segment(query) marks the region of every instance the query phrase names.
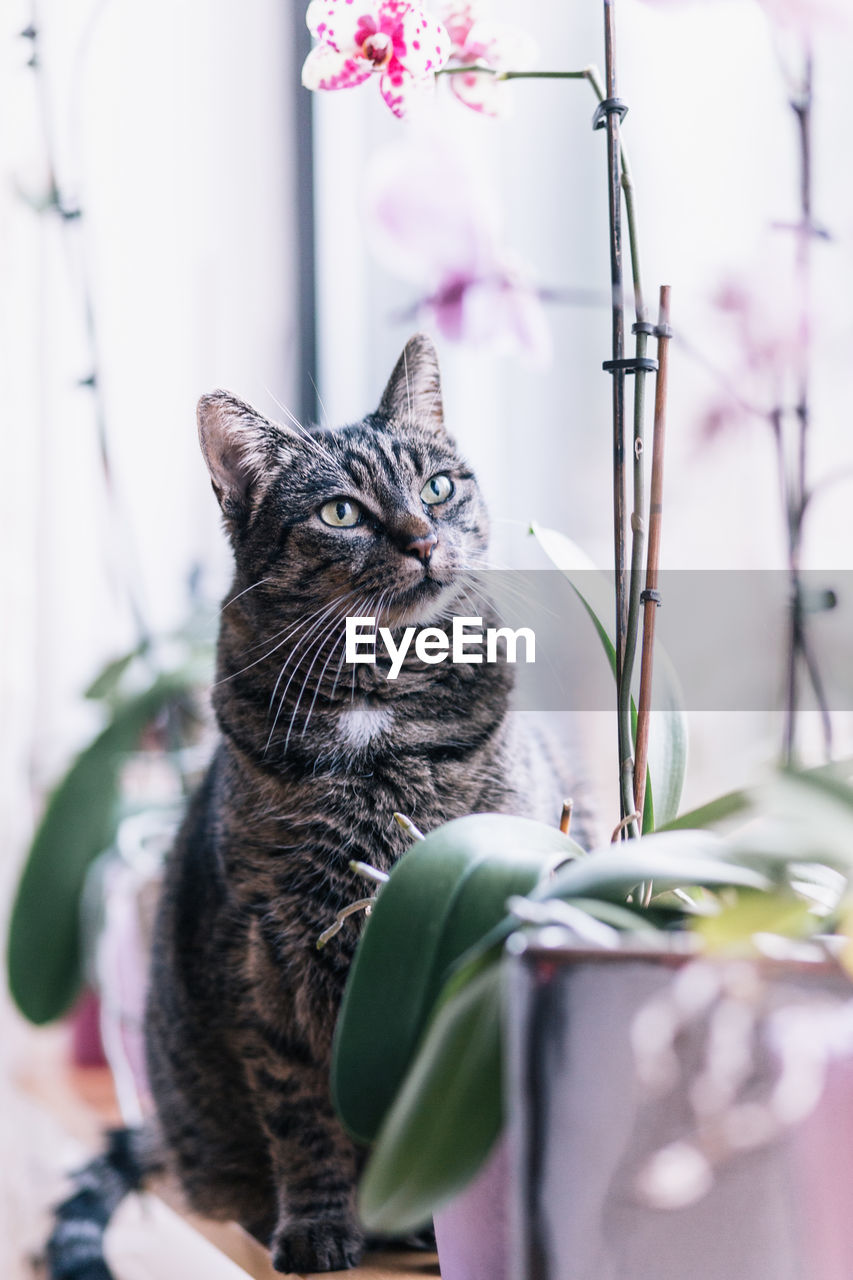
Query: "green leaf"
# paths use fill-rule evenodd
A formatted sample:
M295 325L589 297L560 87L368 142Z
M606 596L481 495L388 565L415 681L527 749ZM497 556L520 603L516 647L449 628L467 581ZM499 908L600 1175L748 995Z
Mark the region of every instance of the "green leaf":
M734 816L746 813L755 805L756 791L743 789L730 792L659 825L658 832L712 827Z
M715 915L698 918L692 929L703 938L708 951L750 953L755 951L754 936L759 933L773 933L789 938L803 938L815 932L821 925L821 919L813 911L810 903L785 890L775 893L740 891L735 903Z
M164 706L187 691L186 681L172 676L161 678L142 693L116 708L108 725L94 741L77 756L67 774L53 791L33 840L18 888L8 939L8 969L11 994L22 1013L39 1026L60 1016L71 1006L81 984L81 942L79 934L79 901L89 863L113 842L116 830L119 772L124 756L135 748L144 729Z
M572 898L592 898L623 903L628 893L640 882L653 880L656 893L698 885L707 887L738 886L760 889L768 887L769 881L757 871L728 860L728 847L722 839L704 831L659 833L607 847L561 869L548 884L541 885L529 895L538 902L547 897Z
M598 920L622 932L659 933L659 929L651 920L647 911L636 911L616 903L590 898L571 896L572 905Z
M453 965L505 918L508 896L528 893L557 859L584 855L579 845L553 827L507 815L481 814L454 820L419 840L394 867L367 922L350 973L335 1034L332 1069L332 1095L340 1117L353 1136L364 1142L372 1141L405 1074L437 998Z
M661 705L649 714L649 756L647 778L653 788L655 803L654 811L655 827L646 828L644 811L644 834L649 834L651 830L658 830L677 815L685 779L688 755L688 727L681 688L673 665L665 649L656 641L655 647L654 688ZM636 736L636 716L631 730Z
M107 663L84 692L85 699L94 700L100 700L109 701L115 699L119 692L122 676L135 660L147 650L149 642L143 641L131 651Z
M654 688L662 706L649 715L649 761L647 771L643 826L643 833L647 834L671 821L677 814L686 771L688 738L687 723L681 691L672 663L660 644L655 643ZM533 524L530 530L552 562L564 573L593 623L615 677L616 663L613 591L606 577L597 571L593 563L577 545L561 533ZM636 737L636 706L633 697L631 704L632 734Z
M426 1223L433 1212L461 1191L482 1165L500 1132L502 1120L501 1014L502 965L495 963L441 1001L415 1060L385 1120L360 1185L359 1212L368 1230L404 1234Z
M801 771L779 768L748 792L750 823L732 834L729 840L732 859L756 866L779 878L786 876L790 863L823 863L835 867L849 876L853 870L853 789L843 780L825 769Z

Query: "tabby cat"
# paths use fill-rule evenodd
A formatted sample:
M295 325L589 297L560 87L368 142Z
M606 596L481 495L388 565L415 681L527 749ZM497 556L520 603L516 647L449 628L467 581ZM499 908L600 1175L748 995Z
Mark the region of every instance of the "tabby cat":
M203 397L198 408L201 445L234 552L236 575L222 616L213 702L222 736L168 863L155 934L146 1024L147 1058L157 1122L143 1140L114 1137L111 1152L81 1175L74 1210L63 1205L50 1248L54 1276L107 1276L91 1268L98 1230L81 1229L82 1216L103 1223L123 1190L160 1162L177 1175L192 1208L208 1216L235 1219L270 1248L278 1271L303 1273L351 1267L359 1262L364 1240L354 1209L354 1189L362 1157L333 1114L329 1093L330 1039L360 925L355 917L320 951L315 942L340 909L364 893L347 866L355 858L389 869L408 843L392 815L401 810L426 830L471 811L500 811L556 819L563 791L553 773L534 767L508 713L512 679L509 665L424 665L410 654L393 683L377 647L377 666L344 664L344 618L371 615L393 630L411 624L449 627L452 613L489 615L486 604L472 610L469 573L482 563L487 545L487 516L474 476L444 426L436 355L429 339L419 334L405 348L375 413L341 430L275 425L225 391ZM546 813L532 811L544 775L551 779Z

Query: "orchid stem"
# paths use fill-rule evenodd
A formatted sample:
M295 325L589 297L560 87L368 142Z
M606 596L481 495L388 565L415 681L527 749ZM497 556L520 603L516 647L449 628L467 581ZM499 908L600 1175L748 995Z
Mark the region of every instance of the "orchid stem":
M625 543L626 482L624 468L624 370L613 370L614 428L614 538L615 542L617 723L620 781L621 833L639 835L634 800L634 768L631 717L631 680L636 656L646 532L645 515L645 463L644 456L645 370L637 369L634 376L632 471L631 564L628 570ZM635 316L640 323L648 320L642 285L634 183L626 149L620 139L617 119L611 115L607 119L611 181L611 290L614 332L614 359L621 359L624 352L624 301L622 295L620 220L623 204L627 226ZM486 74L500 80L541 79L587 80L599 104L615 92L614 29L612 4L605 0L605 31L608 91L598 68L593 63L579 70L550 71L499 71L479 63L442 68L437 75ZM646 357L647 334L635 334L635 355L639 361Z
M500 80L529 79L572 79L576 80L587 78L587 69L572 71L511 71L500 71L482 64L475 63L461 66L444 67L435 72L436 76L465 74L470 73L481 73L490 75Z
M832 721L821 676L807 635L802 600L801 559L804 519L809 500L808 477L808 441L811 419L810 399L811 315L811 243L816 230L813 219L812 198L812 144L811 137L814 71L812 49L806 46L801 91L792 98L791 105L797 122L799 161L800 220L796 228L798 238L795 269L800 301L800 359L798 373L798 400L796 408L796 457L790 470L785 465L781 412L774 419L780 470L786 500L789 543L790 612L787 656L785 725L783 739L783 761L789 767L795 763L797 754L796 727L798 700L798 666L802 661L813 689L820 713L825 755L828 761L832 756Z
M635 790L634 763L631 757L631 684L639 629L641 578L645 545L645 481L644 444L645 372L639 368L635 373L633 416L633 509L631 519L631 564L629 580L627 619L625 625L625 643L618 689L618 713L622 746L620 765L622 806L624 814L632 811ZM647 317L642 285L634 183L626 148L619 139L620 181L627 225L634 299L636 321L645 321ZM599 71L593 64L586 68L586 77L598 101L604 102L606 95ZM647 334L637 333L635 337L635 354L638 360L646 358Z

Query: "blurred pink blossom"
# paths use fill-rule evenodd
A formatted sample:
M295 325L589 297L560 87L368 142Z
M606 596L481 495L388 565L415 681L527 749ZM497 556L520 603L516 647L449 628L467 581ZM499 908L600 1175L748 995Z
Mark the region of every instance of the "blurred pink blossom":
M417 285L422 295L416 307L447 337L505 353L518 354L529 363L542 367L551 355L551 337L540 296L525 265L502 243L496 212L498 202L476 181L468 163L429 136L418 145L387 148L375 158L367 183L367 226L376 256L390 271Z
M482 0L441 0L439 12L452 44L450 66L468 66L478 62L497 71L530 69L535 63L538 52L536 42L527 32L505 24L491 21L483 17L485 6ZM459 100L471 109L490 116L506 115L508 101L501 81L487 72L470 71L449 76L452 91Z
M758 0L759 6L764 10L771 21L778 25L803 35L807 35L820 26L840 28L850 24L850 0Z
M380 75L380 93L395 116L402 117L415 97L433 85L435 72L447 61L450 51L450 39L444 27L418 5L405 0L312 0L307 10L306 21L311 33L319 42L309 54L303 66L302 83L306 88L331 90L352 87L376 74Z
M791 408L798 394L797 378L803 366L810 338L810 327L797 295L795 274L775 253L735 277L723 280L710 300L718 323L710 332L714 346L711 362L718 370L722 388L706 406L703 416L704 433L710 436L749 417L769 418L774 410Z
M850 26L850 0L754 0L776 26L807 36L818 26L839 27ZM702 0L644 0L648 4L663 9L677 10L683 8L686 3L700 3ZM744 4L753 0L742 0Z

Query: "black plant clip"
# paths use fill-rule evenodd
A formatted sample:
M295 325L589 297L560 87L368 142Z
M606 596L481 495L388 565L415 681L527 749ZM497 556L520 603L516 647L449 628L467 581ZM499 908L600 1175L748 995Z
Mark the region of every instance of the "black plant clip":
M661 606L662 600L660 592L653 589L644 589L640 595L640 601L644 604L652 601L658 608Z
M611 114L617 114L621 123L628 111L628 106L623 100L617 97L609 97L602 100L596 108L592 120L592 130L599 130L606 126L607 117Z
M605 371L612 373L619 371L629 374L634 374L638 372L656 372L659 366L657 359L646 357L633 357L606 361L601 365Z

